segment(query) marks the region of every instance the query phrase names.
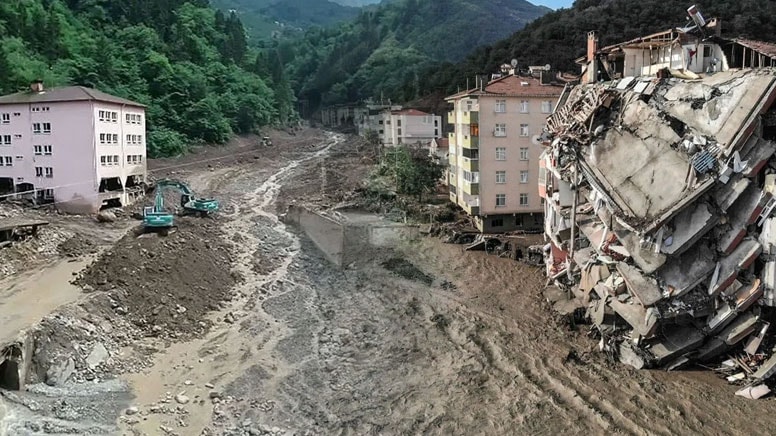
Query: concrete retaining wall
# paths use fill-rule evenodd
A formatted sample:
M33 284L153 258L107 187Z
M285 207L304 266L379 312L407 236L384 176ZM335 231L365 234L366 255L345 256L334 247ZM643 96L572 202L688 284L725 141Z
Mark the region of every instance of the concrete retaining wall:
M332 218L302 207L291 206L285 217L284 221L297 226L304 231L328 260L339 266L346 266L363 259L368 258L370 251L375 248L396 248L402 243L419 237L419 227L400 224L384 223L377 221L373 223L344 223Z

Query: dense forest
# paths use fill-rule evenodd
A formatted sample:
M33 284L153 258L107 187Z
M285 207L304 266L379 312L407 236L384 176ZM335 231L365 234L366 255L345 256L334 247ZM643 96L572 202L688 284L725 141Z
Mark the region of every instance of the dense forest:
M252 43L258 44L271 38L292 38L301 36L304 30L317 26L324 27L331 26L354 19L360 12L360 8L347 6L328 0L210 0L211 5L224 11L234 10L244 24L248 35Z
M237 16L209 9L207 0L2 0L0 7L0 92L9 93L25 89L32 79L41 78L50 86L77 84L97 88L147 105L149 154L153 156L171 155L184 152L189 144L198 142L223 143L234 133L252 132L265 125L287 121L294 116L292 91L276 57L254 53L249 49L242 23Z
M697 4L706 17L720 17L724 36L734 37L741 36L767 41L776 41L776 2L756 0L699 0L695 2L678 0L576 0L573 7L549 13L531 23L510 37L495 44L477 49L464 62L457 64L437 64L429 66L420 76L425 94L444 95L465 86L466 80L479 73L495 72L500 64L516 58L521 66L550 64L563 71L578 72L573 60L585 54L587 31L598 30L602 46L612 44L674 27L684 26L686 22L686 9L693 3Z
M354 21L332 28L312 28L300 39L278 41L273 48L287 69L299 97L314 107L369 98L403 101L415 98L422 94L426 86L421 74L435 62L460 60L478 46L499 40L550 10L521 0L492 0L485 2L466 0L393 0L364 10Z

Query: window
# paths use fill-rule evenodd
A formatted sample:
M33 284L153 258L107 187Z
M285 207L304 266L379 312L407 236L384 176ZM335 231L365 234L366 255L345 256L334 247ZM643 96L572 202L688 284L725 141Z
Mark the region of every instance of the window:
M503 219L501 218L497 218L499 219L492 219L491 222L491 227L503 227L504 223Z
M43 148L43 154L49 156L53 154L53 149L52 145L44 145Z
M525 100L522 100L520 104L520 112L523 113L528 113L529 111L529 101Z
M479 173L477 172L471 172L464 170L463 172L463 176L464 180L470 183L479 183Z
M384 130L379 130L379 134L381 135L384 134Z
M385 124L384 123L384 120L380 120L379 123L381 125Z
M505 137L506 135L506 124L500 123L495 125L494 136L501 137Z
M496 160L499 161L505 161L506 159L506 148L504 147L497 147L496 150Z
M542 113L548 114L552 112L552 107L553 105L551 101L543 101L542 104Z
M98 136L100 136L100 142L101 144L105 144L106 142L106 134L102 133Z
M45 172L45 177L48 178L53 178L53 168L51 167L46 167L44 168Z
M703 54L704 58L707 58L712 56L712 53L711 46L706 45L704 48Z
M44 123L42 124L43 128L43 133L46 134L50 134L51 132L51 124L49 123Z
M113 134L112 137L112 143L114 144L118 144L119 142L118 134Z
M100 156L100 162L101 166L106 166L107 164L107 156Z
M101 110L99 111L98 112L98 117L99 121L105 121L106 119L106 111Z
M31 110L31 112L40 112L40 107L32 107Z
M12 142L11 135L3 135L2 138L2 145L11 145Z
M43 177L44 172L43 167L35 167L36 177Z
M3 156L5 157L0 157L0 166L9 166L7 167L13 166L13 157L11 156Z
M400 136L402 135L402 129L400 128L398 128L397 134Z
M132 114L127 114L125 115L126 121L126 123L129 124L133 122L134 120L134 115Z
M529 155L528 148L522 147L524 148L520 148L520 160L529 160Z
M33 123L33 133L38 134L40 134L42 131L41 123Z
M142 120L143 116L141 114L137 114L139 115L136 115L136 123L138 124L142 124Z
M401 119L398 119L397 122L397 127L401 127L402 126L402 122ZM423 120L425 124L427 118L430 118L428 117L423 117Z
M116 112L111 112L111 122L116 123L117 123L118 115L118 113Z
M520 136L524 137L529 136L529 128L528 124L521 124L520 127Z
M128 164L132 163L134 156L132 155L127 155L127 162Z
M13 116L16 117L20 117L21 115L21 113L13 113Z
M505 207L506 205L506 194L497 194L496 197L496 207Z
M120 157L118 155L114 155L113 157L113 161L114 165L119 165L121 161L120 162Z
M526 193L521 193L519 198L520 204L520 206L527 206L529 205L528 194Z
M43 154L43 147L40 145L34 145L34 155L38 155L39 156Z
M495 112L498 113L505 113L506 111L506 100L497 100L495 106Z
M469 101L466 101L466 111L468 112L472 111L473 107L473 102L471 100L467 100Z
M131 142L131 135L129 134L126 135L126 139L125 143L127 144L130 144Z
M2 116L2 124L9 124L10 122L10 113L3 113Z
M529 176L529 172L524 170L520 172L520 183L524 184L528 183Z
M44 192L44 198L47 199L53 199L54 197L54 190L52 189L45 189Z
M506 171L496 171L496 183L499 184L505 184L506 182Z
M143 143L143 135L138 135L137 142L140 145L144 144Z

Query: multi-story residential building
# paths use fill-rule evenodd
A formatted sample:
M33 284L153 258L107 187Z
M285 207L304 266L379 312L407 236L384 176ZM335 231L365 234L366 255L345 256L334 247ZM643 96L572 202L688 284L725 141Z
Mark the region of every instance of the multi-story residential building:
M534 76L507 75L476 88L446 98L453 106L453 111L448 114L448 123L455 128L449 135L449 177L450 199L472 216L479 230L483 232L503 232L521 229L541 229L543 221L543 205L537 189L539 173L539 158L543 150L539 137L547 117L553 112L554 104L564 89L547 70Z
M72 213L92 213L106 207L126 205L142 194L146 179L146 128L145 107L141 104L92 89L76 86L46 90L41 82L34 82L30 90L0 97L0 191L38 201L54 201L61 210Z
M441 116L431 114L415 109L401 109L383 113L381 129L383 132L381 136L384 146L395 146L403 144L409 144L426 143L440 136L441 128Z

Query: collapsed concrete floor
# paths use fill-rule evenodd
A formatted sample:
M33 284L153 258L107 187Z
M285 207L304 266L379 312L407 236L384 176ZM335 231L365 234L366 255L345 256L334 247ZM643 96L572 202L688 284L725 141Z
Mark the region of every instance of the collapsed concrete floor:
M546 196L547 273L555 283L548 293L558 302L569 296L575 304L561 303L565 307L584 309L595 326L602 350L636 368L660 367L675 370L693 362L717 368L743 387L737 394L755 399L770 392L765 384L776 371L775 337L773 331L776 279L774 219L770 217L776 203L776 105L776 69L722 72L696 80L641 78L571 88L546 125L551 143L544 156Z

